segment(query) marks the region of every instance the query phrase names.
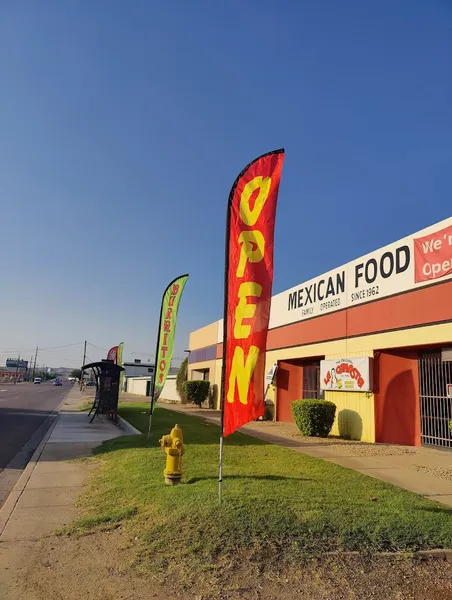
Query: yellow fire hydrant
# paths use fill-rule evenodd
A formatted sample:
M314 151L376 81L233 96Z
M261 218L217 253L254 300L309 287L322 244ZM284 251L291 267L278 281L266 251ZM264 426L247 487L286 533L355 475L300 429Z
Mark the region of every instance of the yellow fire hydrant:
M175 485L179 483L182 477L182 456L184 452L183 435L179 425L176 424L169 435L164 435L160 440L160 444L166 454L166 467L164 471L165 483L168 485Z

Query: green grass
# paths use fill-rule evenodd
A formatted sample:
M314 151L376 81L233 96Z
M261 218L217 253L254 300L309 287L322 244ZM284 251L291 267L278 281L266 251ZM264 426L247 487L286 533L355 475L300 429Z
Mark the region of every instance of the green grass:
M93 404L94 398L92 397L86 397L84 398L83 398L81 403L79 407L79 410L83 412L88 412L91 408Z
M87 490L81 501L84 518L73 526L83 532L106 523L127 522L140 540L141 564L145 569L173 575L185 583L191 583L204 572L217 573L221 567L265 562L278 560L278 564L295 564L308 553L343 550L376 551L409 551L423 548L452 547L452 509L348 469L240 434L226 438L224 458L224 504L218 504L218 427L190 416L158 407L153 418L153 435L149 446L145 436L126 436L104 443L97 451L93 460L100 460L100 467L94 471ZM179 486L166 487L163 480L165 457L157 442L162 435L169 432L176 422L183 430L186 450L183 460L183 481ZM120 414L141 431L147 431L148 415L147 404L126 404L121 406Z

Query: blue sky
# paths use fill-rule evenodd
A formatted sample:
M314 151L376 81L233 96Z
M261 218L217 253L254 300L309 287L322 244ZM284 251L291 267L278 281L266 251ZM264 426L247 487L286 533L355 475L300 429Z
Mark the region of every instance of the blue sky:
M287 148L275 232L275 293L292 286L451 215L452 168L452 4L446 0L363 1L173 0L168 2L99 0L90 2L29 1L0 3L0 140L1 222L0 365L8 350L59 346L87 340L104 349L124 339L126 358L146 358L154 352L160 298L167 281L184 272L191 273L181 305L175 355L182 356L192 330L219 318L222 312L225 209L230 187L240 169L259 154L281 146ZM79 345L42 352L40 359L50 365L78 365L83 347ZM99 359L103 352L90 346L89 358Z

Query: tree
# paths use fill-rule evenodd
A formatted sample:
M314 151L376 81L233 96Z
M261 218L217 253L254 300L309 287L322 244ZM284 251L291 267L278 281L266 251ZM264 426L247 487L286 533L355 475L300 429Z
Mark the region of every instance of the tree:
M73 369L71 372L70 377L78 379L82 378L81 377L81 369Z
M186 357L181 364L176 378L176 388L182 404L187 404L188 400L184 390L183 384L187 381L188 371L188 357Z

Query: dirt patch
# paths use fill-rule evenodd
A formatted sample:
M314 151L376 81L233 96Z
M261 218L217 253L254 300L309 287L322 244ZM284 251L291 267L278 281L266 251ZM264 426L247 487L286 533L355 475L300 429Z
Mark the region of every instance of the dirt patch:
M166 598L161 587L154 582L129 571L130 563L130 541L125 539L121 534L106 532L78 539L63 537L51 537L35 542L1 543L0 548L0 597L4 600L148 600L162 600Z
M191 600L219 599L224 600L333 600L452 600L452 570L450 562L430 559L425 561L391 558L369 558L353 556L307 559L297 570L279 571L277 564L247 564L242 573L224 569L224 581L217 589L179 590L175 582L157 581L149 576L140 574L135 567L140 567L138 542L120 528L114 531L97 533L79 538L63 537L51 537L36 542L0 543L0 597L4 600L136 600L166 600L169 594Z

